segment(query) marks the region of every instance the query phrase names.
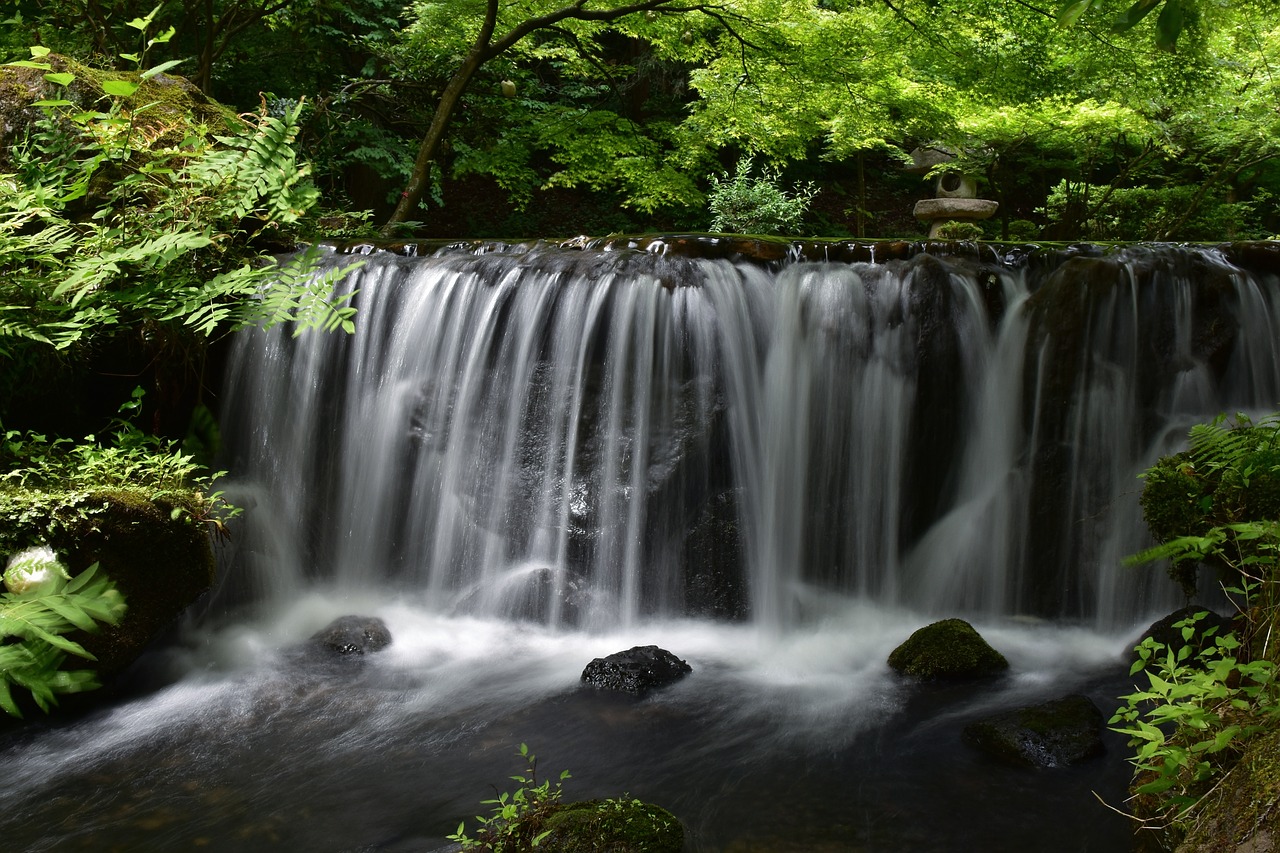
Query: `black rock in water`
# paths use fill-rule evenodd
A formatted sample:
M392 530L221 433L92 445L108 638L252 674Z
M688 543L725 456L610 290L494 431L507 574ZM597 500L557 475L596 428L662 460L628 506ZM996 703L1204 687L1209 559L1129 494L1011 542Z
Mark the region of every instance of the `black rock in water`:
M655 645L636 647L601 658L596 658L585 667L581 677L582 682L597 688L642 695L650 690L674 683L692 671L692 667L671 653Z
M379 651L392 643L391 635L383 620L377 617L368 617L349 615L336 619L311 637L312 642L329 651L342 655L362 655Z
M971 723L965 727L963 734L965 740L984 751L1013 763L1043 767L1058 767L1071 765L1102 753L1104 749L1101 737L1104 716L1091 700L1081 695L1071 695L1061 699L1000 714Z

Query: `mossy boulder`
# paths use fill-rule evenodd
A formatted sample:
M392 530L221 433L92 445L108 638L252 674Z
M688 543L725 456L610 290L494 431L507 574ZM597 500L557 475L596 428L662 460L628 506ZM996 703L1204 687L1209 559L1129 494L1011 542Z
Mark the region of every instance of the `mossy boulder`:
M1081 695L1072 695L1060 699L999 714L970 723L963 731L964 739L976 747L1005 761L1015 764L1049 768L1068 766L1102 754L1103 714L1091 700Z
M78 632L70 636L98 659L92 666L104 684L120 674L195 601L212 586L216 571L204 497L194 492L155 493L133 488L103 488L73 491L7 490L0 494L0 556L33 545L48 544L63 558L73 577L96 563L124 597L128 609L120 623L93 633Z
M666 809L625 796L619 799L597 800L570 803L557 806L544 820L541 829L550 832L539 845L545 849L565 853L678 853L683 849L684 831L679 820Z
M36 68L0 66L0 167L9 165L9 148L22 140L31 124L43 116L41 109L32 105L41 100L67 99L81 110L106 110L113 102L103 89L103 82L111 80L123 80L140 86L132 96L121 101L138 135L136 148L177 147L194 128L202 128L208 133L222 133L241 124L234 111L209 99L186 78L161 73L145 79L137 72L96 69L57 54L50 54L40 61L50 66L49 72ZM44 75L51 73L71 73L75 80L65 87L50 82ZM131 109L146 106L135 113Z
M889 667L902 674L925 679L970 679L994 676L1008 669L1009 664L1002 654L990 646L968 622L954 618L939 621L919 629L891 653L888 659Z

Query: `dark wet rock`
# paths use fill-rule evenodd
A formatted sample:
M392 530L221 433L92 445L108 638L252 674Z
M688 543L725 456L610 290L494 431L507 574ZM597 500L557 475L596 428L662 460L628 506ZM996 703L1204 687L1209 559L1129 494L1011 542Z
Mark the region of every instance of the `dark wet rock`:
M1008 661L986 642L970 624L960 619L945 619L919 629L891 653L888 659L889 666L901 674L930 679L967 679L989 677L1000 673L1008 668Z
M1232 629L1231 619L1205 607L1189 605L1174 612L1154 622L1144 633L1139 641L1151 638L1176 653L1189 643L1193 643L1192 658L1197 651L1214 646L1214 637L1222 636ZM1184 639L1182 629L1174 626L1193 617L1202 612L1207 614L1195 624L1195 630L1190 639ZM1217 628L1214 633L1206 637L1205 632L1211 628ZM1135 653L1130 648L1128 657L1133 658Z
M76 633L70 636L98 659L95 667L99 680L106 684L124 672L157 638L169 631L186 609L211 588L217 570L208 528L192 519L203 510L191 496L177 493L154 499L137 491L121 488L96 490L59 510L76 519L48 538L52 547L66 556L72 575L77 575L94 563L116 586L129 608L120 623L92 633Z
M340 655L362 655L379 651L391 644L392 640L390 632L381 618L349 615L337 618L310 638L311 642L322 648Z
M1028 314L1027 360L1024 427L1038 436L1032 452L1026 563L1046 566L1022 592L1022 611L1036 616L1087 617L1090 613L1061 593L1089 583L1080 573L1098 558L1088 527L1074 519L1099 517L1114 510L1114 496L1107 490L1084 485L1103 482L1118 459L1108 448L1120 434L1135 446L1146 446L1164 427L1170 393L1190 375L1215 386L1231 373L1242 326L1238 313L1242 297L1237 272L1208 253L1174 251L1162 246L1136 246L1103 251L1086 247L1042 277L1024 307ZM1128 410L1083 424L1078 416L1093 393L1123 374L1123 391L1134 403ZM1082 502L1064 513L1064 495Z
M1103 715L1090 699L1081 695L1071 695L1060 699L1000 714L971 723L964 728L963 736L966 741L985 752L1012 763L1050 768L1072 765L1101 754L1104 749L1101 738L1103 727Z
M693 670L689 665L669 652L654 645L634 647L628 650L592 660L583 671L581 678L582 682L596 688L641 695L651 690L675 683Z
M692 615L739 620L746 617L748 608L743 567L745 563L741 531L739 526L738 493L737 489L727 489L705 501L702 512L690 527L684 546L682 561L685 567L685 611Z

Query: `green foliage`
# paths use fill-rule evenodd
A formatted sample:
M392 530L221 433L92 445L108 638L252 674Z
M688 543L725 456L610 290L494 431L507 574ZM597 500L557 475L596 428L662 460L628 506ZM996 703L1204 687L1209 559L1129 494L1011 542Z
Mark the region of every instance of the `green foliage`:
M1144 672L1149 686L1127 696L1110 721L1112 729L1129 737L1129 746L1137 749L1128 760L1135 766L1135 794L1159 797L1158 815L1176 823L1182 820L1240 754L1243 744L1280 714L1280 689L1277 685L1275 665L1269 659L1248 660L1236 635L1215 636L1216 626L1200 631L1196 624L1208 614L1202 611L1176 624L1185 643L1175 650L1149 637L1136 647L1137 658L1129 672Z
M1195 185L1116 187L1063 180L1052 189L1039 213L1052 222L1062 223L1079 239L1110 241L1141 239L1158 240L1214 241L1226 238L1243 239L1265 239L1268 235L1264 220L1274 206L1270 191L1262 188L1246 201L1230 201L1220 198L1202 199L1203 188Z
M780 177L777 171L765 166L760 177L753 177L754 165L751 157L740 158L732 179L725 173L709 176L713 187L708 195L708 209L712 216L711 231L751 234L769 234L796 233L817 191L813 184L803 184L790 193L779 186Z
M1162 8L1155 25L1155 43L1162 51L1175 52L1177 39L1182 32L1190 14L1194 12L1195 0L1137 0L1115 19L1112 28L1114 32L1123 32L1133 28L1157 8ZM1104 0L1066 0L1059 9L1058 20L1062 26L1074 26L1090 8L1101 8Z
M970 221L952 220L939 225L935 236L939 239L948 240L979 240L983 238L984 234L982 227L975 222Z
M85 691L98 686L94 672L87 669L66 670L62 667L68 655L94 661L93 655L65 635L75 630L96 631L100 624L117 624L127 610L124 601L112 582L99 572L96 563L77 576L64 582L56 589L0 593L0 703L0 707L11 716L21 717L22 713L13 693L15 687L27 690L41 710L47 712L56 704L58 695Z
M314 276L319 250L302 253L282 263L255 246L284 237L316 203L318 194L294 152L300 106L277 116L262 113L224 134L211 134L202 125L168 145L144 123L160 92L150 71L116 81L83 71L87 85L100 84L107 109L80 109L59 75L56 86L65 97L45 98L40 116L10 153L11 171L0 178L0 357L24 366L59 352L72 359L88 358L97 344L119 333L139 333L158 350L190 351L220 332L257 324L293 323L296 331L311 328L352 330L353 307L331 298L331 284L353 266ZM37 72L53 67L46 53L33 49L33 59L21 67ZM21 371L8 370L4 382L23 382Z
M1144 516L1158 544L1128 559L1130 565L1164 559L1171 561L1170 573L1189 595L1194 591L1198 565L1207 563L1250 578L1258 567L1270 568L1280 533L1280 416L1271 415L1256 423L1240 413L1232 424L1223 417L1191 428L1188 451L1161 459L1143 475L1146 481L1141 498Z
M475 837L467 835L465 821L447 838L460 844L463 850L475 850L490 853L522 853L538 846L552 832L541 825L560 801L562 794L562 782L570 777L569 771L562 771L554 786L549 780L537 782L536 757L530 753L527 745L522 743L517 754L526 762L526 771L509 777L520 786L513 791L498 793L495 799L485 800L483 804L493 806L489 816L476 816L478 826Z
M145 501L161 501L172 507L171 517L198 524L211 523L220 530L224 522L240 514L240 508L228 504L212 486L225 472L209 472L188 453L183 453L176 443L144 433L129 420L141 407L143 392L139 387L121 408L121 417L114 419L102 439L92 434L79 441L0 429L0 554L15 552L36 542L58 538L60 534L76 531L106 509L103 492L125 490Z
M13 430L3 431L0 446L0 487L18 487L26 489L88 489L127 486L158 494L186 489L198 480L203 469L192 457L176 451L174 444L141 431L128 419L140 409L144 395L143 389L135 388L129 401L121 407L121 417L113 419L105 442L90 434L80 442Z
M1146 799L1143 811L1166 820L1179 832L1193 828L1196 807L1251 745L1251 738L1271 726L1280 714L1280 692L1276 678L1276 649L1270 644L1277 620L1280 547L1280 420L1275 414L1257 423L1239 414L1232 425L1222 417L1191 429L1188 451L1162 459L1147 472L1142 501L1145 518L1159 544L1128 559L1130 564L1169 559L1174 577L1189 595L1194 589L1196 567L1202 563L1218 566L1227 576L1226 590L1240 608L1239 635L1214 636L1214 628L1198 631L1203 612L1178 624L1185 645L1170 649L1151 638L1142 642L1132 673L1146 669L1149 687L1127 697L1111 722L1135 746L1135 793Z

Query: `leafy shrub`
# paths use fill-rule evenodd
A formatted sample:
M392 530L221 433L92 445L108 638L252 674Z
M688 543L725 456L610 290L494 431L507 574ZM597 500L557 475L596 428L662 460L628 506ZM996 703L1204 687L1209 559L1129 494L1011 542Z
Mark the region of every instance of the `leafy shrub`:
M521 786L511 792L501 792L493 799L482 801L483 805L493 805L490 816L477 816L478 829L475 836L467 836L465 820L449 838L460 844L463 850L490 851L494 853L514 853L536 847L551 833L551 829L542 827L544 820L562 797L562 782L571 776L568 771L562 771L554 786L548 779L537 783L536 757L530 753L527 744L521 743L517 754L526 762L526 771L509 777Z
M122 330L140 331L153 347L181 350L221 330L262 323L296 322L296 328L351 329L353 308L331 301L332 283L345 269L315 277L316 252L305 253L282 265L260 248L267 234L286 235L313 207L319 196L293 150L300 105L278 117L264 113L249 117L225 136L197 124L182 140L169 144L142 125L155 97L154 69L130 76L104 79L76 66L77 71L56 71L47 51L33 48L33 61L18 63L25 73L42 74L54 95L36 103L42 114L9 153L11 172L0 175L0 357L29 364L31 348L78 353ZM107 109L81 109L69 99L71 86L97 86ZM7 372L6 380L21 381L16 372Z
M982 227L975 222L958 220L946 221L938 227L935 237L944 240L978 240L983 238L984 234Z
M514 791L499 793L496 798L482 802L493 807L489 816L477 816L478 830L474 836L467 835L465 820L449 838L460 845L461 849L497 853L525 853L541 846L563 853L676 853L683 848L684 831L679 821L665 809L627 796L563 804L561 783L571 775L563 770L557 783L537 781L535 756L530 754L526 744L521 744L517 754L526 762L526 771L510 778L521 786Z
M1235 424L1226 427L1224 418L1192 428L1188 451L1162 459L1144 475L1147 481L1142 498L1144 515L1159 544L1128 559L1130 564L1170 559L1171 573L1189 595L1194 591L1196 566L1207 563L1220 567L1228 581L1223 585L1240 610L1236 633L1215 636L1217 628L1198 629L1206 611L1178 623L1185 644L1174 648L1149 638L1141 644L1131 674L1145 670L1149 686L1129 695L1110 723L1130 738L1135 769L1134 791L1145 814L1166 821L1176 834L1195 827L1197 805L1241 759L1255 735L1272 726L1280 713L1280 692L1276 679L1276 650L1270 643L1277 624L1277 556L1280 551L1280 418L1273 415L1256 424L1240 414Z
M1144 474L1145 484L1140 500L1145 520L1158 545L1130 558L1131 564L1170 559L1170 576L1180 583L1189 597L1195 590L1198 565L1208 562L1220 568L1247 570L1260 557L1260 548L1270 548L1276 541L1274 530L1259 520L1280 519L1280 416L1270 416L1257 423L1240 413L1232 424L1223 417L1191 428L1188 451L1162 458Z
M42 585L31 589L19 589L6 570L6 584L11 588L0 595L0 708L11 716L23 717L13 693L15 687L27 690L41 710L47 712L56 704L58 695L88 690L98 687L95 672L87 669L69 670L61 668L68 654L91 661L95 658L84 647L64 636L74 630L96 631L99 623L116 624L126 611L125 603L112 582L99 572L96 563L74 578L58 577L53 586Z
M708 196L709 211L712 215L711 231L751 234L773 234L794 233L798 230L810 204L818 191L811 183L802 184L791 194L779 186L780 177L777 171L763 166L761 177L753 177L754 165L751 157L739 159L734 176L730 179L727 173L709 176L713 187Z
M1235 634L1214 637L1216 626L1205 629L1197 642L1197 623L1208 614L1203 611L1174 625L1181 630L1184 644L1175 650L1149 637L1136 647L1137 657L1130 674L1145 673L1149 686L1127 696L1110 721L1112 729L1129 737L1129 745L1137 750L1128 760L1135 766L1135 794L1160 797L1154 815L1176 822L1183 819L1232 762L1239 757L1244 742L1280 715L1280 693L1277 686L1275 665L1268 659L1248 661Z
M1264 239L1269 235L1262 223L1263 216L1273 209L1274 201L1265 190L1258 190L1251 199L1236 201L1204 198L1199 184L1153 187L1142 186L1116 188L1079 182L1062 181L1054 187L1042 208L1037 211L1066 230L1072 239L1109 240L1179 240Z
M93 670L64 668L68 655L94 661L84 647L63 635L75 630L96 631L99 623L117 624L125 611L123 598L96 563L73 579L45 542L74 542L87 530L102 531L112 503L136 501L168 511L170 521L194 525L213 524L217 527L240 510L223 503L220 493L208 491L219 474L208 474L190 455L179 452L175 444L143 433L127 419L141 407L143 391L137 388L103 438L91 435L78 442L0 428L0 555L11 554L4 580L7 589L0 598L0 708L13 716L22 716L12 688L26 688L41 709L48 712L59 694L88 690L99 686ZM104 563L113 565L108 555L101 556Z

